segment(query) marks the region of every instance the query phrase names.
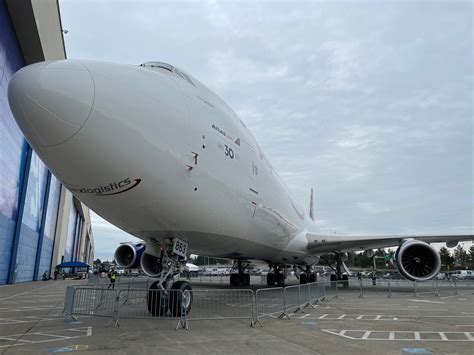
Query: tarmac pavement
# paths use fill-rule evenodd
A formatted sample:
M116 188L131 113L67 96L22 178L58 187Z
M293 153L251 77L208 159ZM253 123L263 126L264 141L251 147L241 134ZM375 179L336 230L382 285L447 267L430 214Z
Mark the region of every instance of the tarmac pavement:
M65 323L62 313L65 287L86 281L59 280L0 286L0 354L43 354L67 352L80 352L94 354L150 354L154 353L217 354L348 354L375 354L444 353L471 354L474 347L474 299L473 290L460 290L458 295L449 294L439 297L430 293L416 298L412 293L392 293L391 299L382 293L366 294L364 298L358 298L357 293L342 294L338 297L328 295L328 300L290 315L289 319L279 319L275 316L262 319L263 326L250 327L247 319L193 320L189 321L189 330L175 330L176 320L146 319L121 319L118 327L106 327L109 318L80 316L78 322Z

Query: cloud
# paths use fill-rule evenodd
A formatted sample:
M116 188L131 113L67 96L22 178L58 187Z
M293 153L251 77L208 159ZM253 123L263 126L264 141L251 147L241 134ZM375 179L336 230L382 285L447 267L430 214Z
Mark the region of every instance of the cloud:
M210 74L209 80L218 88L224 88L228 86L242 84L255 84L256 82L276 80L288 76L288 69L286 65L266 66L262 64L260 65L249 58L243 58L239 57L232 51L221 52L220 50L210 54L209 60Z
M95 249L95 258L101 259L102 261L107 260L112 261L115 250L121 242L136 242L140 240L118 228L105 220L92 211L91 212L91 221L93 230Z
M366 212L370 214L378 214L390 212L390 208L377 206L377 204L373 202L358 202L357 205L360 208L365 212Z

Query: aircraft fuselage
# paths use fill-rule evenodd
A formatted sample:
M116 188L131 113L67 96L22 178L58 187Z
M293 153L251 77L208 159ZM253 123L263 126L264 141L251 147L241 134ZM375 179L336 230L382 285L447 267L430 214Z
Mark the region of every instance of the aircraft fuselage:
M20 123L22 130L39 155L58 178L82 201L105 219L141 239L178 237L188 242L190 252L208 256L253 258L276 262L304 263L309 256L304 232L312 223L307 214L292 197L249 131L233 111L217 96L194 78L176 69L169 70L158 65L132 66L90 61L68 61L36 63L23 69L17 74L10 95L19 88L29 91L12 105L13 111L31 112L31 117ZM46 117L46 111L58 118L57 127L47 124L33 126L28 122ZM48 86L47 92L37 90Z

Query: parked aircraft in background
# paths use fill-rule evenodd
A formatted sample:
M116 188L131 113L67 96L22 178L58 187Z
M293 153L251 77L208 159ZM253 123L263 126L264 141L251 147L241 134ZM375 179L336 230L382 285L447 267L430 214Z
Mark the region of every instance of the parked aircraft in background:
M473 235L402 236L398 235L363 236L328 235L320 232L314 222L312 202L308 213L292 196L244 123L219 97L186 72L168 64L151 62L136 66L93 61L61 60L30 65L17 72L9 83L8 97L13 114L24 135L44 162L73 194L105 219L145 242L137 244L121 244L115 254L117 264L127 267L140 266L147 275L159 279L150 288L182 289L187 311L191 305L191 286L186 282L173 280L189 253L237 260L237 272L230 275L231 285L248 285L250 276L245 271L245 261L255 259L267 261L273 271L267 275L268 285L282 285L284 281L285 264L295 265L301 269L300 282L315 281L311 268L321 256L332 252L336 257L333 279L348 279L342 274L347 251L364 250L370 255L373 248L399 246L395 258L400 274L411 280L424 281L437 277L441 264L439 254L429 243L445 241L450 248L462 240L473 240ZM180 312L181 306L174 302L173 313Z

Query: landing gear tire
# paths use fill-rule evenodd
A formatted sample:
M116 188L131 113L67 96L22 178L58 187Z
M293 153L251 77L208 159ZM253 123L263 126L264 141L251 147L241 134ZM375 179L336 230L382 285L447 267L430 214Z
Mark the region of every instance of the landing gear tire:
M241 279L242 282L240 283L244 286L249 286L250 284L250 274L243 274L243 277Z
M308 282L308 278L306 274L307 273L301 273L300 276L300 284L306 284Z
M172 285L171 290L177 290L182 292L175 292L171 291L169 295L168 307L173 317L179 317L183 315L187 315L190 311L192 306L193 298L192 288L190 284L186 281L177 281Z
M178 281L173 284L170 290L179 290L183 293L174 291L168 292L164 291L158 286L159 282L157 281L151 285L148 291L147 304L148 310L151 315L155 317L165 317L169 316L168 310L173 317L179 317L190 312L193 299L192 289L190 284L185 281ZM166 289L166 284L163 285Z
M275 286L275 274L273 273L268 273L267 276L267 286Z
M249 286L250 284L250 274L240 274L240 275L236 273L237 274L231 274L230 277L230 282L231 286Z
M149 288L148 292L147 303L148 310L151 315L155 317L162 317L166 315L168 309L166 299L167 298L163 290L158 286L159 282L157 281L152 284ZM166 288L166 283L164 283L164 287Z
M313 283L317 281L316 275L313 273L312 272L309 276L309 283Z
M281 273L279 273L275 275L275 282L276 286L280 287L284 287L285 279L283 274Z
M278 287L284 287L285 283L285 278L283 274L278 272L279 273L268 273L267 276L267 286Z
M233 286L239 286L239 280L240 282L239 275L240 274L231 274L230 277L230 285Z

